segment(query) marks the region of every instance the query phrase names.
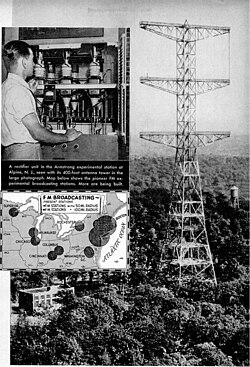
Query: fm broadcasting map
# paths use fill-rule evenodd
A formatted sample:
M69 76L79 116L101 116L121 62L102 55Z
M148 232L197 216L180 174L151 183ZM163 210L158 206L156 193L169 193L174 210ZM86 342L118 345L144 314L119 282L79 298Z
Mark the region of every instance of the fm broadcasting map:
M16 192L8 193L2 192L2 269L84 269L89 270L110 269L108 270L126 269L128 260L128 192L93 193L57 192L40 193Z

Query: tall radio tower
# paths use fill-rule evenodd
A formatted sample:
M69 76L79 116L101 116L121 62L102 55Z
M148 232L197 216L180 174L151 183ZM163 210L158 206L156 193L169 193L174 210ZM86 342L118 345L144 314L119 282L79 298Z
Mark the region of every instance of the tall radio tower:
M199 166L197 152L197 148L214 142L229 137L231 132L204 132L196 131L196 96L203 93L227 86L230 82L229 79L196 79L196 42L207 38L222 35L230 32L230 28L209 26L203 26L189 25L187 21L183 24L175 24L148 22L140 22L141 28L172 40L176 41L176 56L177 78L143 77L139 80L144 84L177 95L177 132L148 132L140 133L141 138L170 146L176 148L175 165L173 176L167 233L167 237L162 249L162 265L168 261L168 249L172 249L171 264L178 266L179 284L192 277L210 280L217 283L206 229Z

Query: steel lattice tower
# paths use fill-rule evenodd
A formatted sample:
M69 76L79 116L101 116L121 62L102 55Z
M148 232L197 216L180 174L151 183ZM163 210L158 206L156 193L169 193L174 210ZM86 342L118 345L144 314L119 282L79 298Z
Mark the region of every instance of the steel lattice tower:
M185 25L149 22L141 22L139 27L164 37L176 41L177 78L141 77L141 83L177 95L177 132L154 132L140 133L141 138L170 146L176 148L175 163L171 193L171 201L168 220L167 237L162 249L162 265L169 262L169 248L171 251L171 264L178 266L178 273L179 283L194 276L210 280L216 284L216 278L209 244L206 229L199 166L197 152L198 147L212 143L230 136L230 132L202 132L196 131L196 96L209 91L229 85L229 79L196 79L196 42L207 38L222 35L230 32L230 28L219 27L190 25L185 20Z

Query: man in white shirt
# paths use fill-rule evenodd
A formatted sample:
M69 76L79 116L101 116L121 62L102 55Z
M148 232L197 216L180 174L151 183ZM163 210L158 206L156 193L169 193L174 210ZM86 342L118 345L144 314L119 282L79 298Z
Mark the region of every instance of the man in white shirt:
M4 47L3 52L3 56L6 68L8 72L8 76L2 85L2 110L1 133L2 144L4 148L2 160L38 160L42 158L40 142L53 143L60 143L72 141L79 137L82 133L74 129L67 130L65 134L57 134L50 131L41 125L36 110L36 103L32 93L36 88L36 83L33 79L28 85L26 79L33 76L33 70L34 66L33 57L33 52L27 43L19 40L7 43Z

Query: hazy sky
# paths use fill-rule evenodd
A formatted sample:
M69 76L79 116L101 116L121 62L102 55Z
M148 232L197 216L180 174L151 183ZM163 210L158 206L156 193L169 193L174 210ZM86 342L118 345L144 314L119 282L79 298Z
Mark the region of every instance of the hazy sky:
M140 84L139 79L141 75L175 77L176 71L175 42L156 35L139 28L139 22L143 20L176 23L184 23L186 18L190 24L224 26L231 28L230 37L226 35L212 38L197 42L197 78L226 78L230 76L230 86L198 96L197 101L197 130L230 130L234 133L242 134L248 132L249 117L249 62L248 58L249 36L249 0L243 0L115 0L81 0L73 0L69 1L57 0L52 1L48 0L13 0L13 26L64 26L121 27L125 26L131 28L131 135L138 134L139 131L166 130L172 131L176 129L176 96ZM229 69L229 51L230 53L230 72Z
M231 28L230 36L224 35L197 42L197 78L226 78L230 77L230 86L197 96L197 130L230 130L234 133L247 133L249 124L249 97L246 92L249 87L249 64L247 64L247 54L249 31L247 6L249 1L237 1L192 1L180 2L165 1L163 7L163 2L156 2L157 6L147 15L143 15L144 20L151 20L178 23L182 23L187 19L190 24L197 24L226 26ZM134 54L135 62L131 67L137 79L140 75L176 77L176 42L164 38L147 31L136 28L134 32L135 37L131 41L137 43L138 47L134 47ZM135 81L134 94L132 89L132 105L136 100L136 129L146 130L173 130L176 126L176 96L144 85L139 86Z
M231 82L230 86L197 97L197 129L202 130L230 130L234 133L248 133L249 115L249 62L248 58L249 44L249 0L118 0L12 0L0 0L0 26L16 26L37 27L41 26L60 27L131 27L131 135L145 130L176 130L176 96L139 84L139 77L144 75L175 77L175 42L154 35L139 28L139 21L159 21L173 23L182 23L187 19L190 24L214 25L231 27L230 42L230 74ZM199 59L197 71L197 77L226 77L228 73L228 64L225 57L228 53L225 36L211 38L213 42L201 41L197 43L197 52ZM0 298L1 322L0 336L3 341L0 346L0 364L7 365L9 360L9 337L10 291L9 287L10 281L9 272L2 272L0 279L1 290L5 297ZM12 22L11 20L11 2L13 6Z

